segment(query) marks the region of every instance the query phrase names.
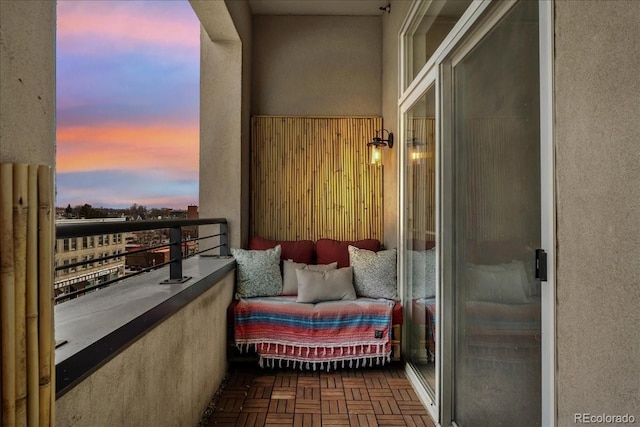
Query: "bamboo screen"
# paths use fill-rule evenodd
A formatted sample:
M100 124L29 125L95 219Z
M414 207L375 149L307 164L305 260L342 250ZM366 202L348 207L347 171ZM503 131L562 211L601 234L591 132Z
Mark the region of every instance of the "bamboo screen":
M54 424L55 392L53 388L55 371L53 323L53 176L51 167L9 163L0 165L0 307L2 356L1 375L2 425L50 426Z
M382 168L368 165L367 143L374 136L375 130L382 128L382 119L378 117L302 117L256 116L252 118L251 171L251 234L271 239L288 240L331 238L338 240L353 240L371 238L383 240L383 215Z
M415 242L426 242L435 240L435 194L436 190L435 143L435 119L430 117L416 117L409 120L409 133L413 138L413 144L409 146L408 155L408 187L409 219L409 229Z
M513 240L520 241L536 241L539 237L539 205L531 202L540 200L539 169L539 134L531 121L518 117L480 118L468 120L467 127L466 159L461 160L465 166L464 176L467 178L460 183L467 187L461 190L461 194L466 194L466 232L469 239L479 241Z

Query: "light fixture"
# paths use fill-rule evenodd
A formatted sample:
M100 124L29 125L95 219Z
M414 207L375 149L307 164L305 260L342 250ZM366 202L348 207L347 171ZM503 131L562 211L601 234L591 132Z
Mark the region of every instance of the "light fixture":
M434 153L423 150L426 144L418 139L414 137L410 139L407 143L409 150L409 156L410 160L414 163L421 163L423 159L432 158Z
M425 145L424 143L419 140L413 136L408 142L409 150L409 154L410 160L414 163L419 163L421 159L423 154L427 154L422 151L421 147Z
M387 146L391 149L393 146L394 138L392 133L385 129L380 130L376 130L375 135L371 141L367 145L370 151L370 163L373 165L380 165L382 161L382 155L381 148ZM384 132L388 133L387 134L387 139L384 139Z

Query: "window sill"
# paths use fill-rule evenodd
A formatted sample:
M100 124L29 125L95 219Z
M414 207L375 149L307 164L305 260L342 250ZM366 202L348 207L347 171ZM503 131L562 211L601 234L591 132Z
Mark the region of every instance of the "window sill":
M235 260L231 258L222 258L199 256L186 260L183 264L183 274L192 278L183 284L160 284L169 276L168 267L164 267L69 301L56 305L54 311L56 343L65 343L55 350L56 368L56 398L59 398L146 333L215 285L230 272L235 269Z

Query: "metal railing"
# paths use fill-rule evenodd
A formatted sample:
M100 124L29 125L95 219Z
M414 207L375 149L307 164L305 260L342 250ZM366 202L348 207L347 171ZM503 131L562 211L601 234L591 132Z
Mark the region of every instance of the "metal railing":
M89 292L109 286L113 284L158 268L169 265L169 278L160 283L181 283L186 281L190 278L183 276L182 261L200 254L218 249L218 256L228 256L228 229L227 220L223 218L210 218L208 219L187 219L153 220L105 222L69 223L56 224L56 239L68 239L97 236L108 234L129 233L156 230L154 231L168 230L169 238L168 242L150 246L122 253L102 256L71 263L56 266L55 271L68 270L114 259L154 251L165 248L169 248L169 260L128 273L123 276L115 278L56 296L55 301L56 303L72 299ZM182 227L190 227L215 224L219 226L218 233L196 238L182 239ZM186 254L181 250L190 242L197 242L207 239L212 239L218 237L217 245L213 245L205 249Z

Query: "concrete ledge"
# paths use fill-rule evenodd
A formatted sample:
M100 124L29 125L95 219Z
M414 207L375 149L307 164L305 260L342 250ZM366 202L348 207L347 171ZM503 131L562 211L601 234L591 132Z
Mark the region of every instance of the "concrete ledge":
M58 399L151 330L221 281L235 269L235 261L231 258L196 257L183 262L183 274L192 278L183 284L159 284L169 275L167 267L141 275L73 300L57 305L55 311L56 342L65 342L56 351L56 398ZM220 332L226 335L226 328Z

